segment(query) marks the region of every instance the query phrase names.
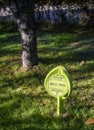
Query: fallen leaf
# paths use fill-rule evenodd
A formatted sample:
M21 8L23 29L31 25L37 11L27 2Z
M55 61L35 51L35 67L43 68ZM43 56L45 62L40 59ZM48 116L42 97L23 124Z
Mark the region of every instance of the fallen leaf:
M94 124L94 119L88 119L85 123L85 125Z

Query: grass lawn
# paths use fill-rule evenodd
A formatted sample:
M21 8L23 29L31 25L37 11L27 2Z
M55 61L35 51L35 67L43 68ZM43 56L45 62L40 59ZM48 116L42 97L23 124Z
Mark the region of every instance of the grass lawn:
M61 32L58 31L56 32L41 31L37 32L38 52L39 57L39 61L40 70L38 71L31 70L25 73L20 73L18 70L21 65L21 59L20 61L21 53L21 42L20 38L19 33L2 33L0 36L0 130L94 130L94 125L84 125L85 121L90 118L94 118L94 31L85 29L85 28L76 27L71 30L67 31L65 30ZM59 65L63 65L69 72L72 78L73 90L71 96L66 100L64 100L64 114L60 117L56 117L56 108L57 106L56 99L50 96L45 90L44 85L44 81L45 77L50 70L54 67Z

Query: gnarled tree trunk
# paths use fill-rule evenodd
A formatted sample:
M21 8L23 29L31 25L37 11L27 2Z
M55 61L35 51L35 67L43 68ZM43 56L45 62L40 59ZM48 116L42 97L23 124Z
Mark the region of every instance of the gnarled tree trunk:
M31 68L36 65L38 65L37 47L36 36L35 25L34 10L34 0L13 0L11 3L11 9L14 15L18 25L18 28L20 32L22 39L22 66L26 68Z

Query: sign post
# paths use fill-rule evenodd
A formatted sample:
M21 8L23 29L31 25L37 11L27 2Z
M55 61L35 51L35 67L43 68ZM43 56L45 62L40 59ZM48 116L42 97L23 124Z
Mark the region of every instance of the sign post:
M56 98L57 98L57 115L60 116L62 114L63 110L63 100L67 98L68 98L71 93L72 81L69 74L66 69L62 66L59 66L55 68L50 71L47 75L45 79L44 84L46 91L52 96Z
M62 98L58 97L57 100L57 115L60 116L63 112L63 102Z

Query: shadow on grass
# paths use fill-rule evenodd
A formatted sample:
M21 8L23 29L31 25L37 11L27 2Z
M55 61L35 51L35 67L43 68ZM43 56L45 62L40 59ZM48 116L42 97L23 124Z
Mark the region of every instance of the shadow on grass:
M31 115L25 118L22 118L22 120L20 116L19 119L15 120L17 119L13 119L11 118L8 120L6 121L5 119L5 122L1 123L1 128L11 130L9 129L15 130L13 129L22 130L34 130L32 129L37 130L54 130L52 129L57 130L93 130L93 125L85 126L81 120L82 119L76 118L78 117L68 116L64 118L65 117L53 117L52 115L50 116L44 115L46 116L42 116L38 114L34 114L36 115ZM73 120L73 124L72 121L70 125L70 120ZM73 119L74 117L74 121Z
M49 106L52 106L53 105L48 103L48 107L47 108L47 102L43 103L43 100L48 99L46 100L51 100L51 98L46 92L46 95L43 87L42 90L39 90L38 87L31 87L31 92L30 90L30 86L26 86L26 89L29 89L29 94L26 90L26 93L23 93L23 91L19 91L18 93L14 93L14 94L10 92L6 89L7 85L6 87L5 85L5 89L3 88L6 92L6 96L0 97L0 126L1 130L5 130L6 129L11 130L9 129L16 130L14 129L21 130L32 130L30 129L39 130L46 130L44 129L50 130L54 129L55 130L60 129L58 130L92 130L93 126L89 126L88 129L87 128L84 124L83 111L87 113L86 114L85 116L87 117L89 110L92 106L89 102L87 105L88 94L82 101L82 98L79 98L86 95L85 89L87 89L86 86L84 90L82 90L82 86L79 92L75 94L72 94L70 98L67 102L66 108L65 106L64 109L68 110L68 115L59 118L53 115L54 114L50 112L48 113L44 112L44 113L42 116L40 109L44 111L44 109L49 109L49 112L51 108ZM9 80L6 81L12 84L8 84L9 88L13 87L12 88L12 91L15 91L16 89L20 89L21 85L22 84L26 85L25 82L26 81L30 84L34 83L29 80L33 78L33 76L28 75L30 76L25 76L21 78L21 76L13 81L9 79ZM31 111L33 110L36 109L33 113L29 114L28 110ZM36 75L34 82L36 81L37 83L36 79L37 77L38 79L39 75ZM24 116L24 112L27 112L27 115ZM36 102L37 105L34 105L33 102ZM17 82L17 86L15 86L16 82ZM33 93L34 90L37 93ZM36 82L35 85L37 85ZM82 92L84 91L85 93ZM90 101L91 103L91 98ZM23 104L24 102L24 106Z
M94 60L94 35L90 32L91 33L83 32L82 33L72 34L71 33L59 35L57 36L54 35L53 46L48 46L47 42L47 38L46 37L46 42L44 42L42 43L46 45L44 46L40 48L39 47L38 53L42 55L44 55L44 57L40 58L40 61L44 64L49 64L53 63L58 64L62 64L70 62L79 62L83 60L84 61L89 61Z
M9 21L5 22L7 21L3 22L0 21L0 34L3 34L7 32L8 33L14 33L18 32L18 28L16 22L14 21Z
M2 127L12 129L16 128L14 129L18 129L16 130L22 129L20 130L25 129L29 130L31 128L44 130L47 129L51 130L51 128L52 126L52 129L61 128L67 130L67 129L69 130L73 129L74 130L78 128L80 130L80 127L83 127L83 120L85 119L82 119L82 111L84 107L86 109L86 113L91 106L87 106L83 101L81 104L81 100L78 100L75 98L72 98L68 104L73 103L74 100L75 101L75 105L70 105L69 109L67 108L69 113L71 113L66 116L67 117L63 117L59 119L53 116L53 114L48 113L48 114L44 112L46 114L41 115L40 112L42 112L38 109L43 108L45 108L45 105L41 105L42 101L42 100L46 98L48 100L52 98L48 97L47 95L47 97L41 93L35 96L31 94L27 95L23 95L23 93L19 93L21 94L11 95L10 95L9 99L8 96L4 97L4 99L2 99L0 98L1 102L3 100L7 102L1 107L0 108L0 117L1 121L0 122L2 126ZM32 103L35 98L36 102L37 104L38 102L38 106L36 106L37 112L36 110L33 114L29 114L28 112L28 108L31 112L35 107L33 103L32 105ZM28 114L25 118L24 115L23 108L21 111L22 105L22 100L24 103L27 102L27 104L23 106L25 110ZM15 113L18 109L19 111L16 116L16 117L13 118L12 116L16 114ZM52 105L51 104L47 104L49 105L47 106ZM50 108L48 107L48 108L50 112ZM80 114L78 117L77 115L80 113ZM78 106L77 104L79 104L79 108ZM14 99L13 100L13 101L10 100ZM77 113L74 112L77 111ZM73 101L71 100L73 99ZM35 113L37 114L34 114Z
M34 72L30 72L26 74L21 74L17 73L10 69L15 63L18 63L18 59L14 60L8 59L6 60L4 65L3 66L4 72L2 69L2 76L0 85L0 130L33 130L31 129L38 130L46 130L44 129L50 130L54 129L54 130L58 129L65 130L93 130L93 126L84 126L83 124L85 118L90 116L89 115L89 111L93 105L93 98L91 88L90 90L92 84L86 83L85 85L85 81L93 77L89 77L83 73L87 71L88 73L94 71L94 62L93 64L94 56L93 44L92 40L89 47L87 46L86 50L83 49L79 51L79 50L73 50L75 47L73 48L62 48L64 47L56 48L46 48L45 44L45 48L39 49L39 53L43 56L40 57L40 61L45 65L47 65L47 67L43 68L42 72L36 73ZM73 74L75 78L74 77L75 82L73 94L71 96L70 101L69 99L66 106L65 104L65 109L68 110L70 114L69 114L65 117L58 118L54 116L51 112L47 113L48 112L44 112L51 107L56 106L50 102L46 103L44 99L51 101L51 99L45 91L43 85L43 81L47 73L47 68L51 63L55 66L59 64L75 63L82 60L89 61L93 61L89 63L87 62L85 66L83 66L82 70L73 70L72 73ZM8 36L5 38L1 38L2 52L1 56L5 55L9 55L13 56L19 52L17 49L13 50L12 50L11 46L14 44L18 44L19 38L18 34L17 37L13 36ZM76 46L76 47L76 49L80 47L81 49L81 47L86 44L82 42L80 44ZM72 39L71 38L67 40L67 44L71 44ZM79 88L79 82L80 84L81 80L86 80L82 83L81 84ZM9 66L8 70L5 70L7 66ZM44 111L42 115L41 113L42 109ZM26 112L28 113L24 116L25 111ZM10 44L10 49L7 48ZM84 38L86 41L86 35ZM79 41L83 39L83 37L79 40ZM33 112L30 111L34 110L36 110ZM50 54L51 51L51 56ZM65 52L64 54L62 53ZM60 55L58 54L61 53ZM77 74L76 76L74 75ZM87 101L90 100L89 102Z
M48 58L46 57L40 58L40 62L42 62L44 64L52 64L50 63L54 64L52 63L57 64L55 63L60 64L72 62L74 63L75 62L79 62L84 60L85 61L91 61L92 60L93 62L94 58L94 50L88 51L81 51L77 52L79 51L73 51L75 52L68 51L65 55L64 53L64 57L63 55L61 56L57 56L59 52L60 54L60 52L64 50L62 49L63 50L59 49L61 50L57 49L53 49L49 48L50 49L42 50L42 54L43 53L47 54L48 52L49 56ZM52 54L53 55L50 55L50 51Z
M13 50L3 49L1 50L0 51L0 57L8 56L12 56L17 54L17 56L22 53L19 52L19 50ZM12 48L12 47L11 46L11 48Z
M68 127L69 125L69 118L68 120L69 116L67 119L59 118L57 118L45 116L41 116L36 114L37 115L31 115L31 116L24 119L14 120L4 121L6 122L2 123L3 128L6 129L6 128L9 129L15 130L13 129L22 130L34 130L32 129L37 130L47 130L45 129L49 130L53 130L51 129L58 130L56 129L63 130L76 130L74 129L79 130L77 129L82 130L80 129L82 124L81 124L80 120L76 119L78 120L75 120L75 122L74 126L70 127ZM55 127L51 126L53 127L50 126L55 124L56 126L57 127L53 126ZM66 127L63 125L64 124L66 124ZM61 124L62 121L62 125Z
M3 60L3 57L6 57L6 59L7 59L7 56L9 57L10 55L10 58L15 56L15 57L21 54L20 49L20 38L18 34L9 34L11 35L7 34L6 35L4 38L0 38L0 48L1 46L0 51L0 58L1 56ZM8 59L10 63L10 61L12 60ZM7 60L5 62L6 64L7 62Z
M19 43L21 39L19 34L14 34L10 33L12 34L5 34L5 36L0 38L0 46L3 47L7 47L11 45L18 44L19 44Z

